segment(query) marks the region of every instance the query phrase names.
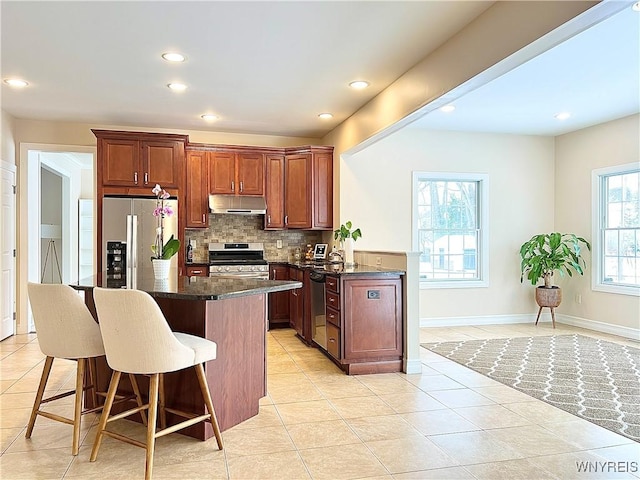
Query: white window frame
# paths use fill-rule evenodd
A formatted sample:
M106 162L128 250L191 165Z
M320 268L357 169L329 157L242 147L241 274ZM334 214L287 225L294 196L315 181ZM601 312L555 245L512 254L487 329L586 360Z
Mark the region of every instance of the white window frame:
M420 280L420 289L465 288L489 288L489 175L482 173L436 172L413 171L412 196L412 246L414 251L418 251L419 247L418 234L418 203L417 198L418 184L419 180L428 180L471 181L478 182L478 195L479 205L478 212L479 216L478 223L480 231L477 257L479 278L462 280L456 279Z
M603 194L604 183L603 179L608 176L625 174L626 173L633 173L640 170L640 163L636 162L622 165L596 169L592 171L592 278L592 290L609 293L637 296L640 296L640 286L612 285L601 281L603 272L603 250L602 225L604 221L604 210L605 200Z

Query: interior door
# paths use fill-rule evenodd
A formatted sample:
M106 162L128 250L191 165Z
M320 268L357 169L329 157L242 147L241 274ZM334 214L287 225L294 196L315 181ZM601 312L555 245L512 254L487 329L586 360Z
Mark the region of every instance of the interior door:
M2 163L0 170L1 174L0 189L0 197L2 216L2 230L0 236L0 297L1 301L0 308L0 340L15 334L14 314L15 310L15 226L15 195L14 191L15 181L15 169L10 166L6 169Z

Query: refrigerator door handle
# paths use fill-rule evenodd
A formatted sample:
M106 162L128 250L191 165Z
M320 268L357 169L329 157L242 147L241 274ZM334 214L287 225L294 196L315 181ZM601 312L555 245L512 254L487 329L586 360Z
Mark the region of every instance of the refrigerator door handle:
M126 218L126 275L127 287L131 288L129 283L133 275L132 267L133 265L133 252L135 249L133 248L132 237L133 215L127 215Z
M132 267L137 270L138 266L138 215L132 215L132 243L133 247L132 250L133 258Z

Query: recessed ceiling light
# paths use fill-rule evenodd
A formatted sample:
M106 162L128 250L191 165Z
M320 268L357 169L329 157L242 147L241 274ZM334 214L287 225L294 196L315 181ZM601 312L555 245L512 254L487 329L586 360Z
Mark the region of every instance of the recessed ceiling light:
M440 106L440 111L447 113L453 112L456 108L454 105L446 105L441 107Z
M24 80L20 79L5 79L3 82L12 87L21 88L28 86L28 82Z
M183 91L187 89L187 87L185 84L179 83L171 83L167 85L168 87L169 88L175 91Z
M636 11L640 12L640 0L632 5L632 9L635 11Z
M324 119L329 119L333 118L333 115L330 113L326 112L324 113L320 113L318 116L319 118Z
M571 117L571 114L568 112L562 112L555 114L554 117L559 120L565 120Z
M203 120L210 121L214 121L219 119L219 117L217 115L213 114L205 114L201 115L201 117Z
M184 62L186 58L185 57L185 56L179 53L175 52L167 52L162 54L162 58L170 62Z
M367 81L359 80L358 81L354 81L350 83L349 82L349 86L355 89L363 89L369 86L369 84Z

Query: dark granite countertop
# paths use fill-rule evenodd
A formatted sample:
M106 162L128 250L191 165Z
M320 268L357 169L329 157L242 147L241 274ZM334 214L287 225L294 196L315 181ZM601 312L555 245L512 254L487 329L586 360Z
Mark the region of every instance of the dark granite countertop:
M138 269L136 281L127 286L123 279L108 279L105 273L82 279L70 286L79 290L89 290L98 285L113 288L133 288L144 291L155 297L162 297L189 300L219 300L243 296L277 292L301 288L303 283L295 281L267 280L252 278L223 278L178 276L175 270L170 273L170 278L166 280L155 280L152 268Z
M307 269L322 273L336 275L394 275L403 275L407 272L403 270L395 269L390 269L374 266L357 264L352 267L346 267L341 263L329 263L307 262L269 262L272 263L286 265L298 268Z

